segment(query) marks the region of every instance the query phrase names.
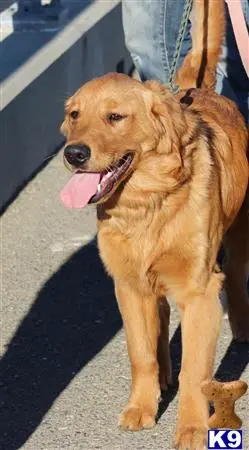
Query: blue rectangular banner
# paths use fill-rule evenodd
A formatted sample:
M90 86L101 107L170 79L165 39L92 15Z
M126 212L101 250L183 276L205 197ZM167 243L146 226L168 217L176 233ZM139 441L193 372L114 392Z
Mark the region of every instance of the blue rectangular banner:
M208 431L208 448L209 450L214 449L236 449L243 450L242 435L242 430L229 430L215 429L211 429L209 430Z

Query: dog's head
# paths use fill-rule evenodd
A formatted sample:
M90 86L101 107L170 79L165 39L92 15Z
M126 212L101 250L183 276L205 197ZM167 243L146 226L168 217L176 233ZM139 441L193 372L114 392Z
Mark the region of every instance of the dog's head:
M155 159L155 153L171 155L179 162L179 143L181 131L185 127L179 102L164 88L158 82L148 82L144 84L125 75L113 73L87 83L67 101L65 111L65 119L60 129L67 139L64 154L65 164L76 174L61 195L69 206L81 207L88 203L99 203L107 200L122 182L130 177L134 171L147 169L153 174ZM163 163L158 159L158 164Z

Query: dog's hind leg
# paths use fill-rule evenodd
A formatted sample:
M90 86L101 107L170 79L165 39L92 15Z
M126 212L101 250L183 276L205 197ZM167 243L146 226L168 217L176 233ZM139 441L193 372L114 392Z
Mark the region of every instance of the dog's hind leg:
M169 329L170 311L170 307L166 298L161 296L158 300L158 304L160 321L160 332L158 340L158 354L159 372L159 376L160 386L162 390L167 390L168 385L172 384L172 370L170 353L169 344Z
M227 298L228 314L234 338L241 341L249 341L249 305L248 288L247 284L248 280L249 262L249 190L245 199L245 200L237 217L231 228L228 231L224 240L227 258L223 268L226 275L225 284Z
M126 333L128 352L131 363L132 381L131 394L127 405L121 414L119 420L120 427L127 430L135 431L144 428L152 428L155 424L155 419L158 408L158 402L160 398L159 371L157 359L157 346L160 326L157 300L156 296L142 294L136 287L120 282L115 282L115 290Z

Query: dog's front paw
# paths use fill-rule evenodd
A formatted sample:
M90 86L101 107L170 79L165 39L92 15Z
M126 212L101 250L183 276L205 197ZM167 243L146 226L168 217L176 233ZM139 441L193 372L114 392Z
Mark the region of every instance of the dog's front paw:
M175 448L179 450L204 450L208 447L206 447L207 443L207 430L206 428L186 426L181 428L180 428L177 433L175 444Z
M123 430L137 431L142 429L154 427L155 423L155 415L152 411L145 407L135 406L130 405L125 408L121 414L119 418L119 425Z

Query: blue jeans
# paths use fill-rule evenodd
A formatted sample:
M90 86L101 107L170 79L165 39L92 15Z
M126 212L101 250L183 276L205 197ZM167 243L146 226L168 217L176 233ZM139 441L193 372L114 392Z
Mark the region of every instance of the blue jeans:
M122 0L123 18L123 24L125 35L126 44L142 80L151 79L157 79L166 84L169 79L169 73L175 49L175 45L178 34L182 16L185 0ZM226 9L227 23L227 29L222 51L222 55L217 70L217 80L216 91L220 94L224 95L236 102L247 122L248 121L249 109L249 81L240 58L228 12ZM178 63L178 68L182 63L183 59L191 47L191 23L189 21L183 43L180 57ZM242 0L247 25L249 26L249 0Z

